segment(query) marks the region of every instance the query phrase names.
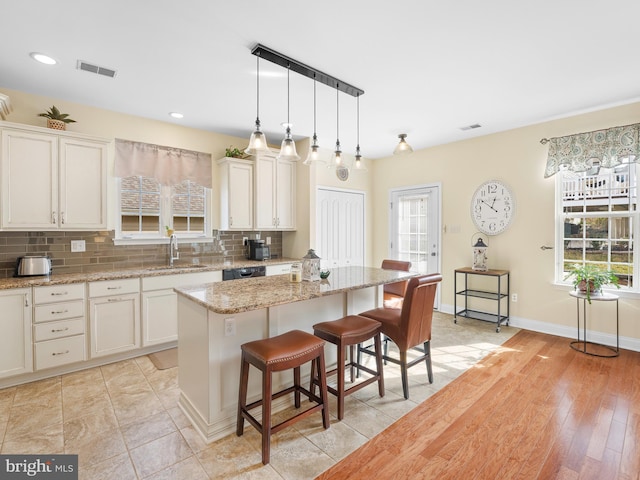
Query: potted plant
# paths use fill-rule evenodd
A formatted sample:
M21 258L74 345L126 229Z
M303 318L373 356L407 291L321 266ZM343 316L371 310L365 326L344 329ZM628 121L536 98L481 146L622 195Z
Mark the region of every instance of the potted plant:
M233 148L231 145L230 147L225 149L225 157L239 158L241 159L246 158L246 156L243 151L242 151L237 148Z
M596 295L601 293L603 285L613 285L620 289L617 276L612 270L605 270L596 265L587 263L585 264L574 264L569 270L568 274L565 279L573 277L573 284L576 289L585 294L588 302L591 303L591 295Z
M47 127L50 128L60 130L66 130L66 124L71 123L75 123L75 120L69 118L69 114L61 113L58 108L54 105L46 112L38 114L39 116L47 118Z

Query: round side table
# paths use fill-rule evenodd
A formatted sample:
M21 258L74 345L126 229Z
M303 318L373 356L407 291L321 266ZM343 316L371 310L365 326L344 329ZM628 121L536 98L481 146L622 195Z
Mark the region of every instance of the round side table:
M618 302L619 296L611 293L603 293L596 295L591 294L591 302L615 302L616 308L616 347L601 344L589 341L586 338L587 310L587 295L579 291L575 290L569 293L572 297L576 298L577 316L577 340L571 342L570 346L575 350L589 355L601 357L617 357L619 354L619 307ZM611 354L604 354L596 353L588 350L588 345L597 346L611 351ZM580 334L580 305L582 299L583 336L581 341Z

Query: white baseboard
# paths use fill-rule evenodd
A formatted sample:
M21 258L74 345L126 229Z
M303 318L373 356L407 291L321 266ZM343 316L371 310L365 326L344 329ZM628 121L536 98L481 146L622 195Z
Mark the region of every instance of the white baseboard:
M577 326L573 327L519 317L511 316L510 318L509 325L514 327L537 332L564 337L575 340L577 337ZM615 347L616 345L616 335L591 330L587 330L587 339L592 342ZM640 351L640 339L630 337L620 336L619 341L620 348L635 351ZM441 304L439 311L453 315L454 311L453 305L449 305Z

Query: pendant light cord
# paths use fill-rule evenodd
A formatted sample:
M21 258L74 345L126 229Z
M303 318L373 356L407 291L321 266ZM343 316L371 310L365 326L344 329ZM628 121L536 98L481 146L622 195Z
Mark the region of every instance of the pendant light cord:
M314 86L313 92L314 94L314 138L316 135L317 130L316 127L316 77L315 72L313 77L314 79L313 87Z
M256 58L257 64L257 124L259 121L259 102L260 104L259 94L260 90L259 85L260 78L259 67L259 62L260 58L257 54Z
M290 104L290 64L288 64L287 67L287 129L290 129L290 118L289 114Z
M336 84L336 118L337 116L336 122L337 142L336 142L339 146L339 93L338 84Z
M357 147L359 150L359 93L356 98L357 98Z

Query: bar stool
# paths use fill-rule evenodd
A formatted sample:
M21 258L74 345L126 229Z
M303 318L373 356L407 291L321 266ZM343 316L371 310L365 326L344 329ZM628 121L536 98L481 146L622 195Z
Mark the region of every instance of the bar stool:
M322 410L323 426L326 430L330 426L326 377L323 373L325 368L324 351L324 342L314 335L298 330L294 330L271 338L249 342L242 345L241 368L237 422L237 436L243 436L245 418L262 434L262 464L268 464L270 457L270 436L315 412ZM307 396L315 405L276 425L271 426L271 408L272 400L293 392L295 407L300 408L300 394ZM312 368L317 368L319 372L320 398L300 385L300 366L308 362L312 362ZM247 405L248 378L250 364L262 371L262 399ZM293 368L294 378L294 385L272 395L272 373ZM262 423L249 413L249 410L262 405Z
M384 387L381 340L381 326L380 322L357 315L349 315L338 320L325 322L314 325L314 335L337 346L337 367L326 373L330 375L337 372L337 388L327 387L329 392L337 396L338 406L338 419L342 420L344 415L344 397L357 391L372 383L378 381L379 396L384 397ZM354 360L354 346L371 339L374 339L377 372ZM345 366L350 368L351 383L354 381L354 367L371 374L373 376L355 385L345 389ZM315 393L315 385L320 385L321 380L312 366L311 379L311 391ZM345 364L346 347L349 347L350 353L349 362Z

